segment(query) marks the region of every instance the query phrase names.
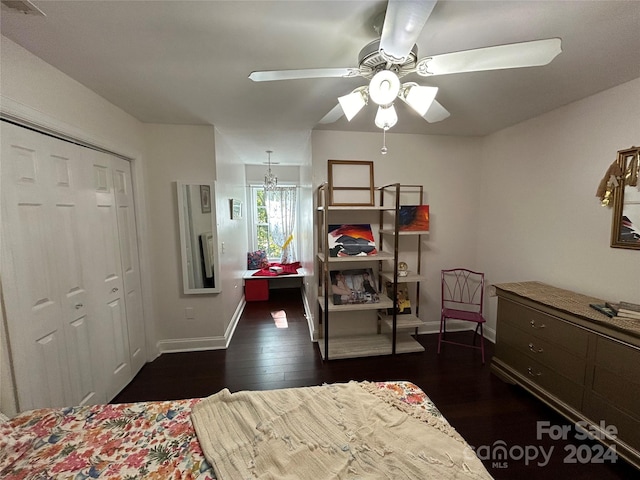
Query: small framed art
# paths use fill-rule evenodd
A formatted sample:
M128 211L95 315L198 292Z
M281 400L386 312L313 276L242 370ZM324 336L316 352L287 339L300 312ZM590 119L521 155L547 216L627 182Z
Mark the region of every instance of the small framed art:
M210 185L200 185L201 213L211 213L211 194Z
M242 202L239 200L235 199L231 199L229 200L230 206L230 218L233 220L241 219L242 217Z

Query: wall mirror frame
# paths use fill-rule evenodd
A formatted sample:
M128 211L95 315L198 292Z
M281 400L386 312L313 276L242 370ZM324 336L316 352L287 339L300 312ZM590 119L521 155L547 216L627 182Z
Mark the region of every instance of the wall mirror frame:
M613 215L611 241L611 247L640 250L640 190L638 186L638 178L640 171L640 147L632 147L632 148L618 151L617 162L622 172L622 176L618 179L619 185L614 189L613 202Z
M221 292L221 280L220 276L215 197L215 184L190 183L177 181L176 185L179 225L183 288L185 294L208 294Z

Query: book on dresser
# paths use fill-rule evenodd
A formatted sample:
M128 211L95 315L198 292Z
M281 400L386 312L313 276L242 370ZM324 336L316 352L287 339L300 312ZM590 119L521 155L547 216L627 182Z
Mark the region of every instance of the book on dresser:
M640 305L629 302L621 301L617 304L609 303L606 305L611 308L615 312L615 316L620 318L633 319L640 320Z

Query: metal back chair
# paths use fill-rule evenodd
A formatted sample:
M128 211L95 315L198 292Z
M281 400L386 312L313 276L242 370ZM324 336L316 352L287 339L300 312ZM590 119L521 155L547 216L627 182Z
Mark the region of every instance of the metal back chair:
M484 285L484 274L461 268L441 270L441 293L442 303L440 329L438 343L438 354L440 353L442 342L481 350L482 363L485 364L484 348L483 325L486 321L483 315ZM467 321L476 324L473 340L473 345L446 340L446 323L448 319ZM476 336L480 334L480 346L476 346Z

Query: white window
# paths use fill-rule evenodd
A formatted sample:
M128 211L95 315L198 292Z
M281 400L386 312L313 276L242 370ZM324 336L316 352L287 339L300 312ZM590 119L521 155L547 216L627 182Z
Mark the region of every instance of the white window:
M251 186L252 229L251 233L253 244L253 250L266 250L269 260L274 262L291 263L297 260L295 247L297 240L296 222L298 206L296 186L280 186L272 191L265 191L262 186Z

